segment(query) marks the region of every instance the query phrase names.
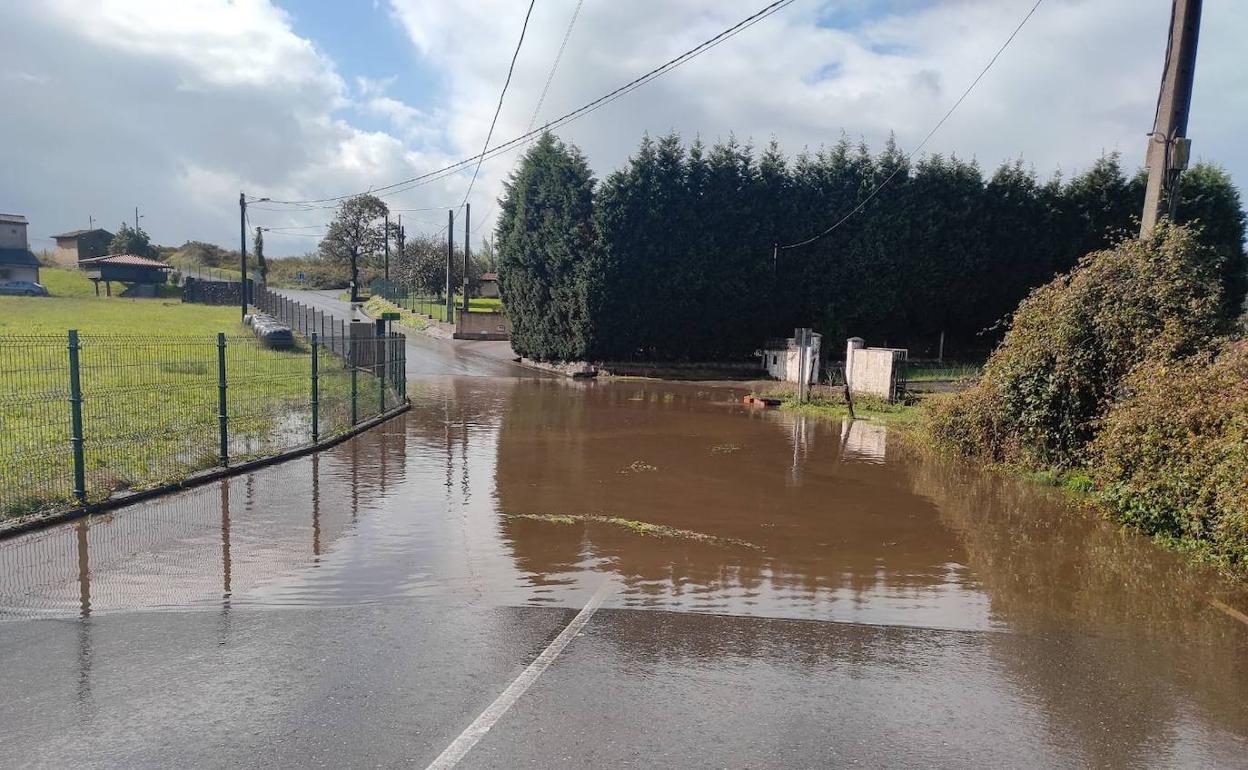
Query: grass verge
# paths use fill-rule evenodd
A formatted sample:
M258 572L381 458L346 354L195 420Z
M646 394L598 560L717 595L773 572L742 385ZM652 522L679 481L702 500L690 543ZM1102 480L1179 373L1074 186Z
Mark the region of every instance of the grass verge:
M371 317L378 317L385 312L396 312L400 314L399 324L415 330L422 330L428 327L429 323L425 317L398 306L379 296L373 296L364 305L364 309Z

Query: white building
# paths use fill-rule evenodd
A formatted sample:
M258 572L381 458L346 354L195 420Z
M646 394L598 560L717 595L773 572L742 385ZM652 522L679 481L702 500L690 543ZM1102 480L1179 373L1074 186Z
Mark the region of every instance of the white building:
M0 214L0 281L22 281L39 282L39 261L29 249L27 228L28 224L25 216L12 214Z
M769 375L778 380L796 383L800 382L801 351L794 336L786 339L769 340L763 351L763 364ZM822 335L812 332L810 336L810 343L805 360L805 367L806 382L810 384L818 384L819 366Z
M906 383L906 363L909 352L905 349L883 348L866 348L863 338L853 337L847 341L845 371L850 391L856 394L868 394L894 401L901 395Z

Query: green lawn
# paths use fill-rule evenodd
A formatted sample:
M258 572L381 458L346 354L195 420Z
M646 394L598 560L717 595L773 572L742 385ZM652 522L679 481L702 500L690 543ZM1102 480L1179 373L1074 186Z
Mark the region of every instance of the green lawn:
M0 479L0 518L62 507L73 503L67 329L80 330L80 374L88 498L100 499L119 489L138 488L175 480L216 464L219 449L217 332L227 334L227 404L231 459L270 454L311 440L311 355L305 341L289 352L264 349L239 321L237 308L195 305L167 299L96 298L91 283L75 271L44 269L42 277L54 297L0 297ZM339 359L321 352L320 435L327 436L350 427L350 373ZM377 413L377 380L365 372L358 375L361 396L358 413L361 420Z
M911 382L953 381L977 377L982 369L982 364L961 363L909 362L907 366L907 380Z
M209 334L219 333L238 334L243 332L238 309L231 307L184 304L177 298L130 298L95 296L93 283L79 271L42 267L39 278L53 296L47 297L18 297L0 296L0 335L31 334L63 334L71 328L94 333Z

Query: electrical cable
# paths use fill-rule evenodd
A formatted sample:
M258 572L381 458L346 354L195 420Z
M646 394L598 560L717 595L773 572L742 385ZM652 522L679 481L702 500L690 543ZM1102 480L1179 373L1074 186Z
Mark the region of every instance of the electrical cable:
M559 127L591 113L710 50L753 25L792 4L796 0L775 0L749 16L694 47L607 93L546 123L538 128L445 167L364 192L381 196L396 194L439 179L482 159L487 159L517 148L547 131ZM302 206L340 201L363 193L353 193L342 195L308 200L272 200L268 202L286 205Z
M916 147L904 156L907 162L926 145L931 138L944 124L986 74L1036 11L1044 0L1037 0L982 70L943 116ZM802 247L826 237L862 210L879 192L883 190L902 169L905 164L899 164L896 168L850 211L825 230L807 239L785 245L776 244L774 252Z
M506 93L513 75L515 64L522 46L530 17L535 4L536 0L530 0L530 5L526 13L519 38L511 60L505 81L501 90L497 106L486 137L480 157L475 168L464 197L464 203L466 204L470 196L486 152L489 148L489 143L503 105Z
M570 18L560 45L530 119L525 133L532 132L565 51L584 0L578 1ZM491 208L480 218L478 223L473 229L471 234L475 235L484 225L498 203L496 201L491 203Z

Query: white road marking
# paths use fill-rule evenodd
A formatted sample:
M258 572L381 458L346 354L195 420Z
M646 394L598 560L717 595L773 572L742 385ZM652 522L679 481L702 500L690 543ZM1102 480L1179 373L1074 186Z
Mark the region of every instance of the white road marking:
M532 685L590 620L610 592L610 581L605 581L582 609L564 629L520 675L428 766L426 770L448 770L456 766L463 758Z

